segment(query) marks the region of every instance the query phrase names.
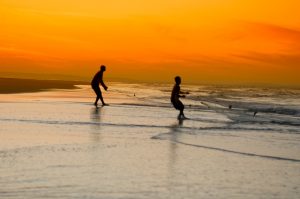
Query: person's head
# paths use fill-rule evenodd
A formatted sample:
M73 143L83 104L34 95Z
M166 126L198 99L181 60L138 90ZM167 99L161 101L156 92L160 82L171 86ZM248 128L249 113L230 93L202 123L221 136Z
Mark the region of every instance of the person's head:
M100 68L101 71L105 71L106 70L106 66L105 65L101 65Z
M181 82L181 77L180 76L176 76L175 79L176 84L180 84Z

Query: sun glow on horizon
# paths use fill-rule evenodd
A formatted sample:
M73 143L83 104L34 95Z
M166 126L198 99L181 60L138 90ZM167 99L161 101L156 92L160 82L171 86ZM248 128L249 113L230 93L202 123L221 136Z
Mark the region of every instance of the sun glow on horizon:
M0 4L1 25L2 29L0 33L0 77L2 72L21 73L43 73L68 75L83 79L89 79L101 63L108 66L107 78L131 79L133 81L168 81L176 74L182 75L187 82L196 83L258 83L292 85L300 85L300 37L300 2L295 0L264 2L259 1L217 0L204 1L192 0L167 0L163 1L155 0L150 1L124 0L101 1L95 0L80 1L76 0L55 0L49 1L29 0L25 1L11 0L2 0Z

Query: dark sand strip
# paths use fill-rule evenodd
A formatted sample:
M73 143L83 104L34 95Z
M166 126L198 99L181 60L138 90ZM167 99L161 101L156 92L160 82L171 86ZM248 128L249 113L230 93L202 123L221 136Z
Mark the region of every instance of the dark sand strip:
M20 93L31 92L36 92L43 91L49 89L74 89L79 88L74 85L84 85L88 84L87 82L75 81L52 80L42 80L26 79L6 78L0 78L0 94Z

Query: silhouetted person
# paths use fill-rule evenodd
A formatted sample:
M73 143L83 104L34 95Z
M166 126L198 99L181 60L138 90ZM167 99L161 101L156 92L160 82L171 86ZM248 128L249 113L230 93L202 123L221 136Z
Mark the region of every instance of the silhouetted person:
M103 79L103 74L106 70L106 68L103 64L102 66L101 64L100 71L97 72L94 77L91 83L91 85L97 96L94 104L96 107L99 99L100 99L102 103L103 106L108 104L105 103L103 99L102 95L99 85L100 83L105 90L106 90L109 88L104 84Z
M178 119L184 119L185 117L183 112L184 110L184 106L182 102L181 102L179 98L181 97L183 98L186 96L184 95L179 95L182 94L189 94L187 93L181 92L180 90L181 78L178 76L176 76L175 79L175 84L172 91L171 97L171 101L175 109L179 110L180 112L178 116Z

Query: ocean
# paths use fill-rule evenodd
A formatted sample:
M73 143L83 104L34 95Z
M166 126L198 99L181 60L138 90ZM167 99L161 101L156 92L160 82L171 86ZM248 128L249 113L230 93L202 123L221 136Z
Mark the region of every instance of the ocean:
M187 97L182 99L187 119L177 120L178 111L174 109L169 100L173 84L137 84L109 83L108 92L102 91L105 101L109 106L93 106L94 94L90 87L85 85L79 85L77 90L53 90L36 93L12 94L0 94L0 198L173 198L299 198L300 192L300 89L223 86L213 86L181 85L181 89L190 93Z

